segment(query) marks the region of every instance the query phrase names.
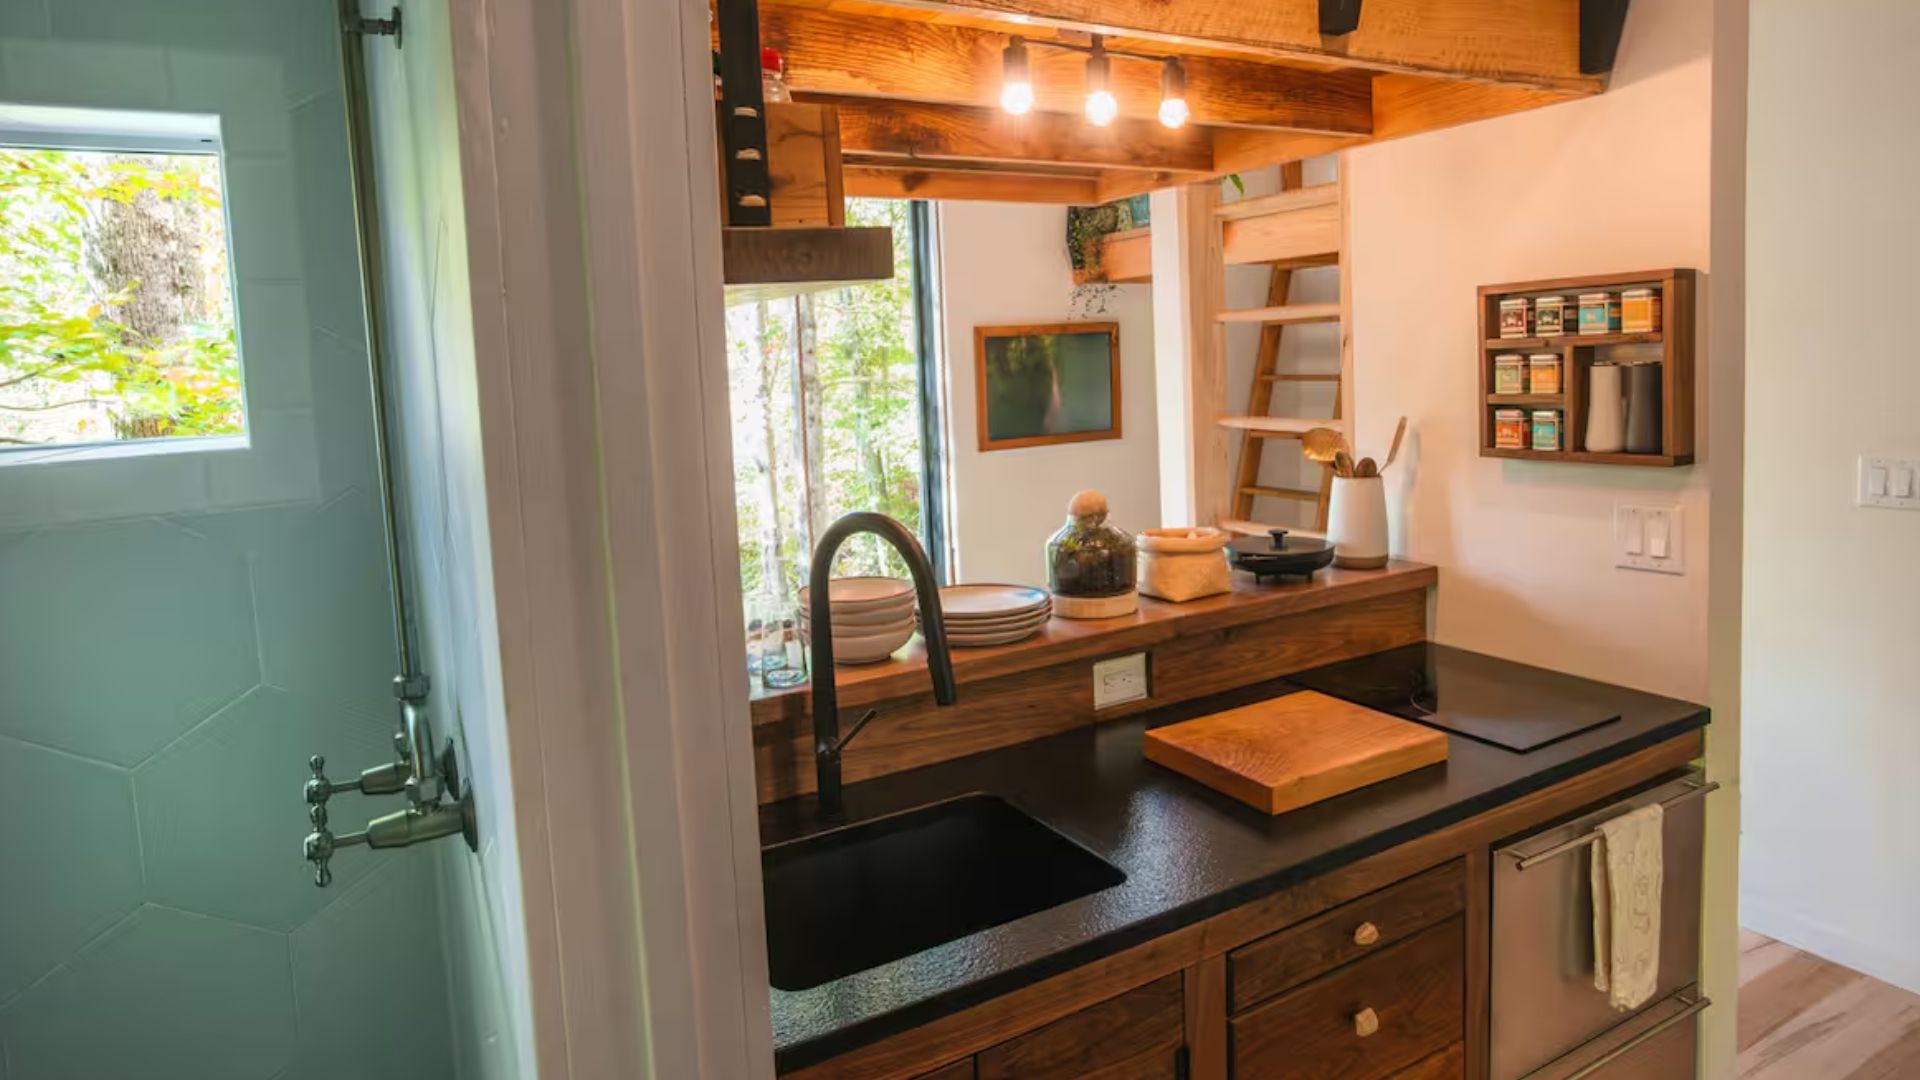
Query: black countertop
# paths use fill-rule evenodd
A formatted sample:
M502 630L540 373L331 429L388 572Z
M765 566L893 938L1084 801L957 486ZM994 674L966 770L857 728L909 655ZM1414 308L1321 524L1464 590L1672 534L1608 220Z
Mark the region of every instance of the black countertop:
M1375 669L1374 685L1398 686L1435 666L1462 665L1479 676L1471 685L1499 685L1502 711L1513 715L1515 687L1524 687L1544 720L1570 707L1602 707L1620 718L1523 754L1451 734L1449 761L1273 818L1143 759L1139 745L1145 728L1297 691L1301 682L1320 682L1310 673L982 754L849 785L845 790L846 822L852 823L974 791L998 794L1103 857L1128 875L1118 886L805 991L771 991L776 1064L782 1072L806 1066L1137 944L1426 834L1707 724L1706 707L1435 645L1415 645L1341 665ZM766 845L822 831L811 796L762 807L761 834Z

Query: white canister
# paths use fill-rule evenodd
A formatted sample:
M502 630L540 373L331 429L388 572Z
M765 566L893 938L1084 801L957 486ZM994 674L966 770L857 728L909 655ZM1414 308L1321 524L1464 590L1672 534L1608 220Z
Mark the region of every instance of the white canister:
M1587 426L1584 441L1584 450L1596 453L1618 453L1625 449L1625 401L1621 367L1615 364L1593 364L1589 369Z
M1384 567L1388 560L1388 522L1384 478L1379 476L1362 477L1336 477L1333 481L1329 507L1327 539L1335 547L1334 566L1355 569L1376 569Z

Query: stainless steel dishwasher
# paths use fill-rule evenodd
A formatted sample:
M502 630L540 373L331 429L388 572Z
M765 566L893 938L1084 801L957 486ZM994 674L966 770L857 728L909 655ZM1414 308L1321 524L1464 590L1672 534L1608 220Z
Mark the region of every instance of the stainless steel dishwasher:
M1698 994L1704 795L1716 788L1695 771L1589 810L1568 821L1497 848L1492 863L1491 1080L1679 1080L1695 1075L1695 1015L1710 1003ZM1593 985L1592 904L1590 861L1598 823L1655 801L1664 805L1660 967L1657 991L1648 1003L1629 1013L1616 1012Z

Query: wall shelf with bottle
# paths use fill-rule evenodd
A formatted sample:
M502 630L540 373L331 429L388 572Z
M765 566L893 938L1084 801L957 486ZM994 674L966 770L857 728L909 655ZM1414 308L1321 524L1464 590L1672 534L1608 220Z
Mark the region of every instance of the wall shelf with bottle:
M1666 269L1634 273L1573 277L1483 286L1478 290L1479 372L1481 398L1480 453L1483 457L1649 467L1673 467L1693 464L1694 362L1696 271L1689 269Z

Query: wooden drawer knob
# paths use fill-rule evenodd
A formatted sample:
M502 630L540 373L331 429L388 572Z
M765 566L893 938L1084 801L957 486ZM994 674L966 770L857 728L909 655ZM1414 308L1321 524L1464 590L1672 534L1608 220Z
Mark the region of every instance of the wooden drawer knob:
M1373 1008L1364 1008L1354 1015L1354 1027L1356 1035L1363 1038L1371 1036L1379 1030L1379 1019Z
M1353 941L1360 946L1371 946L1379 940L1380 934L1376 926L1370 922L1364 922L1353 932Z

